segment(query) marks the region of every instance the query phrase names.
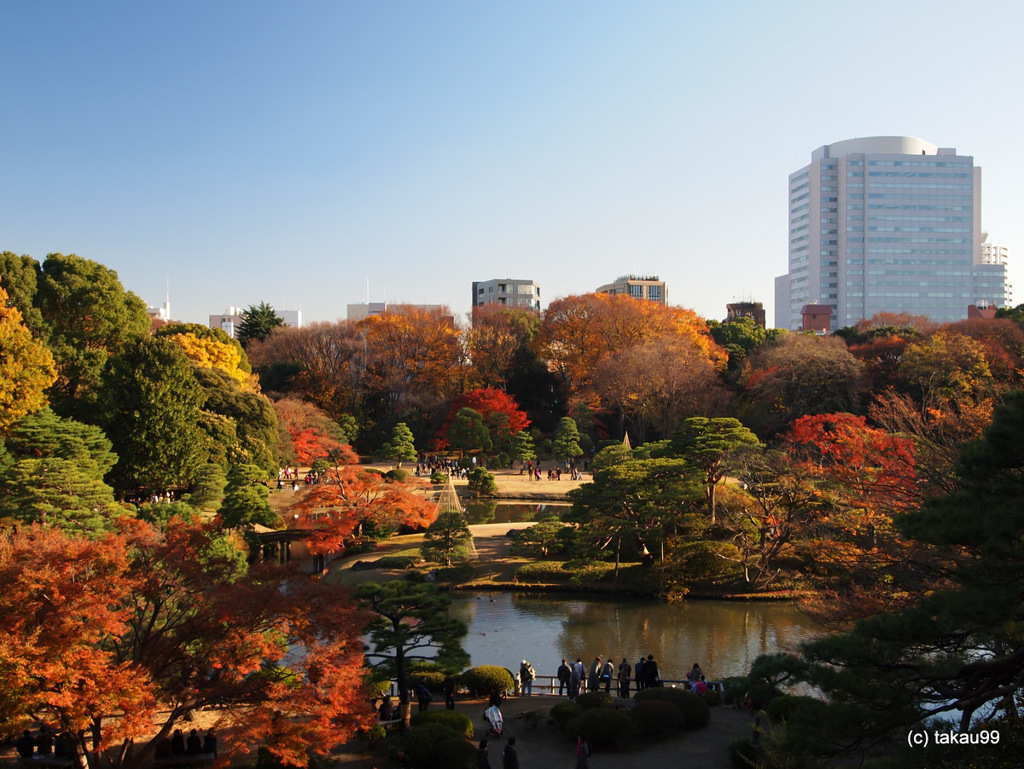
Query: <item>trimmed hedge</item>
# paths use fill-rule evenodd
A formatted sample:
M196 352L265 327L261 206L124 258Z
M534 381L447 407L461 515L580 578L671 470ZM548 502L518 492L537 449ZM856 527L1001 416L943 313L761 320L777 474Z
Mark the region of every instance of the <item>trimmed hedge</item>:
M472 739L474 735L474 729L471 719L463 713L451 710L433 709L412 715L411 726L416 727L425 724L440 724L460 734L466 739Z
M460 679L463 685L476 695L488 694L497 687L502 692L510 690L514 687L514 680L512 674L504 667L484 665L467 670L461 674Z
M666 687L655 687L638 691L635 698L639 702L655 700L669 702L679 709L686 721L686 727L690 729L701 728L707 725L710 720L710 709L706 701L695 693L681 689Z
M553 706L550 711L550 716L555 725L560 731L564 732L568 730L570 724L580 717L583 711L581 707L574 703L566 702L562 702Z
M439 723L425 723L407 730L402 737L402 745L413 765L419 769L449 769L466 765L475 753L473 747L460 733Z
M624 711L605 707L584 710L581 716L570 725L570 729L577 735L582 735L592 746L603 747L612 747L626 741L632 734L633 726L629 717Z
M584 711L596 708L606 707L611 705L611 698L610 694L600 691L582 693L576 698L576 702L580 707Z
M680 733L685 729L686 720L682 712L672 702L653 699L647 699L636 703L631 713L631 717L637 734L648 737L663 737Z

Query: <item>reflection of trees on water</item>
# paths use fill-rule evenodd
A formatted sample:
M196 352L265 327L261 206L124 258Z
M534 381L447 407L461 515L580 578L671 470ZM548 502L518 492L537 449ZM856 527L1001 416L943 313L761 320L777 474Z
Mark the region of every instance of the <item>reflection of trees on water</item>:
M555 655L590 660L595 656L612 656L616 664L625 656L633 665L640 656L654 655L665 678L681 678L696 661L713 677L744 674L758 654L793 649L798 642L815 634L809 620L791 605L718 602L690 602L674 606L645 600L556 598L545 596L520 595L514 601L515 610L534 619L559 623Z
M470 524L528 522L536 520L544 513L564 509L565 505L558 505L531 503L524 503L489 500L465 501L467 519Z

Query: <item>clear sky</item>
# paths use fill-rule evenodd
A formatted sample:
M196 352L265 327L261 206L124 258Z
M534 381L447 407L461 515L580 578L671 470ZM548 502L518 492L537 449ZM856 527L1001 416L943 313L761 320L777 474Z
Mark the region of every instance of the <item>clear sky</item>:
M9 0L0 5L0 172L0 248L43 259L48 252L76 253L115 268L125 286L153 305L162 303L169 274L173 318L205 324L209 314L264 301L302 311L304 321L343 319L346 304L370 300L450 305L459 315L470 310L471 281L505 277L537 280L545 307L555 297L590 291L624 273L657 274L668 283L669 301L715 319L736 299L763 301L773 319L774 277L786 271L786 178L824 144L859 136L909 135L973 156L982 169L983 228L1024 261L1024 47L1022 2L785 2L418 1L310 2L92 2ZM1024 300L1024 281L1017 279L1016 304Z

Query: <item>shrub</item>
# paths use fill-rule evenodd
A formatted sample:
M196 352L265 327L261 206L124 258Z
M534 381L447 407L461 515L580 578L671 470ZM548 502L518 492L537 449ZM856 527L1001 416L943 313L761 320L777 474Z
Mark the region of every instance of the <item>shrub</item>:
M722 695L722 703L729 706L738 705L747 690L747 678L744 676L723 678L720 682L723 690Z
M708 705L712 707L719 706L721 698L720 692L716 689L708 688L705 693L704 698Z
M474 492L479 496L485 496L493 494L497 491L497 487L494 475L490 474L486 469L479 467L470 471L467 477L469 491Z
M681 689L666 687L655 687L638 691L635 698L639 702L654 700L670 702L683 714L688 729L700 728L706 726L710 719L710 709L707 702L695 693Z
M408 480L410 473L404 469L396 468L384 473L384 477L389 480L402 483Z
M399 555L397 556L386 556L379 558L376 562L377 568L386 569L408 569L415 565L419 560L417 556L407 555Z
M561 562L542 562L538 562L525 564L516 571L516 580L522 583L539 583L566 582L572 577L569 573L561 568Z
M606 707L611 704L611 696L605 692L596 691L592 692L585 692L577 697L576 702L584 711L592 709Z
M731 741L729 748L730 762L737 769L750 769L761 765L763 753L759 744L752 736L738 736Z
M455 711L439 709L432 709L414 715L411 720L411 725L415 727L425 724L440 724L460 734L467 739L472 739L474 735L474 729L471 719L463 713Z
M578 704L567 702L562 702L553 706L550 711L550 716L556 727L560 731L565 732L569 729L569 725L583 713L582 709Z
M475 567L471 564L461 564L451 567L439 568L436 573L436 577L439 582L445 582L462 583L470 581L475 575Z
M611 747L628 739L632 732L632 723L624 711L608 707L587 709L574 723L576 732L584 737L592 746L603 747Z
M440 485L446 483L448 479L448 475L447 474L437 470L435 470L430 477L430 483L436 485Z
M386 728L380 724L376 724L364 730L363 737L369 741L370 743L375 745L386 738Z
M631 715L636 732L640 735L651 737L663 737L681 732L685 728L686 722L682 713L672 702L651 699L636 702Z
M469 669L461 674L461 680L464 686L476 695L489 693L496 688L500 691L507 691L514 687L513 675L504 667L484 665Z
M463 766L469 761L474 752L473 748L459 732L439 723L425 723L407 730L402 738L402 745L413 765L420 769L447 769Z
M409 677L409 681L412 687L414 687L421 682L425 684L428 689L434 692L438 692L443 691L444 682L447 677L447 673L436 671L412 671Z

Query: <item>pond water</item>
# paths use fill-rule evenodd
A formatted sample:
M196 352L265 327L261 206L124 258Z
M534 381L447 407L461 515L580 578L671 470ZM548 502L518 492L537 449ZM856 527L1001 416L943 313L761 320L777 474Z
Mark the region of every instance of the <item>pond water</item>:
M489 500L464 500L465 512L468 523L472 525L478 524L497 523L527 522L536 520L545 513L557 513L568 510L568 504L560 504L529 502L516 502Z
M599 654L605 660L610 654L616 665L626 656L632 665L642 656L655 655L663 679L681 679L697 661L710 679L744 675L759 654L795 650L798 643L820 634L813 622L790 603L766 602L694 601L672 605L651 600L556 594L492 593L470 593L452 592L451 615L465 622L469 629L464 645L473 666L484 664L500 665L516 672L522 659L531 660L539 676L554 675L562 658L581 658L586 664Z

